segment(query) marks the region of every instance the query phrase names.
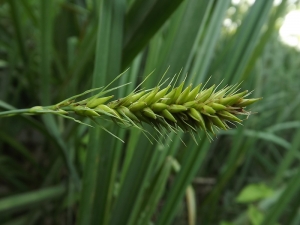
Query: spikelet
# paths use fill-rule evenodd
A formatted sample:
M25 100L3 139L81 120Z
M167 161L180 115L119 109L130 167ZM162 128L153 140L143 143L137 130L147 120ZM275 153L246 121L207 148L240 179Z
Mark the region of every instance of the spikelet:
M235 123L242 123L241 119L236 116L240 115L249 116L250 112L246 111L246 107L260 100L262 98L244 98L249 95L247 91L238 92L238 85L228 86L217 91L214 85L209 88L200 90L201 84L193 88L191 84L184 88L185 84L184 80L179 86L172 88L170 84L163 88L159 85L151 90L143 91L134 91L127 96L116 100L111 100L112 96L102 96L115 88L105 91L106 87L102 89L99 93L82 101L76 102L74 96L53 106L43 107L33 107L28 110L27 114L53 113L78 122L79 121L68 115L74 113L81 116L91 118L94 120L98 118L108 118L119 125L132 126L139 128L143 131L142 124L145 123L151 125L158 131L162 129L175 132L179 131L195 133L201 130L207 133L211 133L215 134L217 130L225 130L230 129L230 124ZM75 97L79 97L92 91L88 91ZM4 117L10 113L2 113Z
M200 91L201 83L193 88L191 84L184 88L186 82L182 82L178 87L172 87L169 85L162 89L158 86L148 91L132 92L128 96L108 102L102 101L102 99L108 100L113 96L98 98L92 98L79 106L73 103L68 106L81 116L87 116L95 118L105 116L110 118L116 123L129 126L142 127L143 122L149 124L158 130L165 129L168 131L175 131L194 132L201 130L215 134L216 131L230 129L229 124L233 122L240 123L243 121L236 115L251 115L245 109L245 107L261 99L261 98L246 99L248 91L237 92L238 85L224 88L217 91L215 85Z

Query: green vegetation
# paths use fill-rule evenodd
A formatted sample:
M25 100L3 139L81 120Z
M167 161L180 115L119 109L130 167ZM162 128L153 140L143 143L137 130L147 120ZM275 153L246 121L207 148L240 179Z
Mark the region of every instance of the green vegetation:
M278 39L278 18L284 16L289 2L284 0L275 7L272 0L256 1L252 6L244 2L238 5L232 4L230 0L153 0L55 0L51 1L19 0L2 0L0 4L0 115L17 112L20 116L0 117L0 224L8 225L39 224L117 225L154 224L162 225L175 224L219 224L250 225L299 224L300 173L299 160L300 137L299 52L280 43ZM229 97L243 92L239 90L254 90L250 98L257 99L263 95L264 100L247 107L252 115L237 127L212 117L219 128L225 128L210 140L205 132L197 132L195 137L188 134L169 132L159 133L158 125L156 130L146 123L139 129L134 128L138 122L118 110L115 115L95 106L113 100L102 97L114 95L116 100L127 95L132 100L133 91L141 83L135 94L144 93L139 102L145 101L153 112L154 103L166 104L165 99L150 101L158 93L157 84L163 84L161 91L173 80L172 86L164 96L182 83L182 97L173 100L180 109L201 128L199 119L186 104L185 94L195 89L195 93L202 92L198 84L207 82L207 87L221 83L218 89L208 96L219 105L227 85L239 83L226 93ZM89 90L104 87L125 71L108 89L112 89L108 95L94 97L87 92L88 101L75 106L69 97ZM214 112L211 103L205 100L197 112L207 120ZM222 105L245 107L242 94L232 102ZM76 112L72 116L79 124L62 117L66 113L60 110ZM123 106L139 109L145 105L122 102ZM126 129L106 120L107 116L119 123L126 121ZM149 132L158 141L150 142L141 128ZM100 126L96 126L90 118L103 117ZM223 26L224 18L230 19L231 25ZM152 112L142 113L154 120ZM111 133L126 142L120 143ZM224 119L225 115L217 114L219 119ZM94 125L93 129L80 123ZM180 124L179 129L185 128L187 124Z

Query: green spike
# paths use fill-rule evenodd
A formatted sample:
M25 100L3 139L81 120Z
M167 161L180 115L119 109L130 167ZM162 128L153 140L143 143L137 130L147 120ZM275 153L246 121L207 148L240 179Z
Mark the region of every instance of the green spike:
M171 113L176 113L186 111L188 108L184 106L180 105L173 104L169 106L168 109Z
M202 102L204 103L208 98L209 100L209 98L213 92L213 91L215 87L215 85L214 85L208 89L204 90L205 91L200 92L196 98L198 101L198 102Z
M143 113L144 115L153 119L156 119L156 114L148 107L144 109L143 108Z
M200 90L202 83L201 83L195 87L189 94L187 98L187 101L191 101L195 100L196 97Z
M106 102L115 96L113 95L111 95L111 96L99 98L93 99L87 102L86 106L89 108L94 108L101 104L105 103Z
M218 115L222 116L223 118L230 121L241 122L242 122L242 120L235 116L230 113L231 112L225 111L221 111L217 113L219 114Z
M177 121L173 115L166 109L164 109L161 113L163 116L164 117L169 120L175 123L177 122Z
M167 108L169 106L167 104L161 103L155 103L151 105L151 109L155 112L159 112Z
M213 122L213 124L220 128L224 130L226 130L226 127L220 118L216 116L212 116L208 118Z
M203 108L205 111L206 112L209 114L215 114L216 112L213 108L207 105L204 105Z
M185 82L183 81L176 89L176 91L172 99L171 103L175 103L177 100L181 93Z
M263 98L253 98L251 99L242 99L242 100L237 102L236 105L236 106L241 107L245 107L254 103L262 99Z
M215 103L211 103L207 105L213 108L213 109L217 111L224 110L227 108L227 107L221 104Z
M160 91L155 95L153 99L150 103L150 104L154 103L158 101L165 96L165 95L168 91L171 86L172 85L168 85L168 86Z
M248 93L247 89L246 91L227 97L223 98L222 97L219 101L219 103L223 105L233 105L235 103L247 93Z
M176 104L183 104L186 100L189 94L192 87L192 84L191 84L181 93L176 101Z
M201 128L205 130L206 130L205 123L203 118L200 112L199 113L196 109L192 108L188 111L188 114L195 120L199 122Z
M111 108L106 105L105 105L101 104L103 105L99 105L94 109L97 110L101 110L107 113L111 114L120 119L121 119L121 118L117 111Z
M134 103L129 106L129 110L133 112L142 110L143 109L146 107L147 107L147 106L146 102L136 102Z
M117 109L116 109L120 114L124 114L131 119L135 121L139 121L139 119L126 107L122 106L120 107Z

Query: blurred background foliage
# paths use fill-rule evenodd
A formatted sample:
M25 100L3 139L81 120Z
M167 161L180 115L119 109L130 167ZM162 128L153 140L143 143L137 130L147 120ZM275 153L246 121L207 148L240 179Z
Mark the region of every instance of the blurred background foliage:
M243 126L218 134L210 144L204 133L199 134L198 145L186 134L179 137L172 134L158 137L159 143L152 143L136 129L121 129L110 123L104 123L105 127L124 140L125 145L99 128L89 128L54 116L17 117L0 119L0 224L8 225L35 224L113 224L156 224L160 225L177 224L263 225L285 224L300 225L300 151L300 114L299 73L300 69L299 36L294 37L293 47L284 44L279 36L279 31L286 15L291 11L299 9L299 1L247 0L148 0L0 0L0 110L53 104L82 91L107 84L127 68L131 68L114 86L130 82L131 84L116 91L115 95L119 97L127 95L148 73L155 71L143 86L147 88L155 86L168 67L167 77L172 77L181 71L180 81L187 75L187 81L196 84L209 80L209 84L233 84L243 81L242 89L254 90L252 97L264 96L263 100L250 109L254 112Z

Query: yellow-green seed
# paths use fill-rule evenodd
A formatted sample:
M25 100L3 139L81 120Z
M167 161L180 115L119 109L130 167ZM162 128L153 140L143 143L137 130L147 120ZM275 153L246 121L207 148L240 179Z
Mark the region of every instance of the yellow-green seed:
M172 85L168 85L168 86L160 91L155 95L153 99L150 103L150 104L154 103L158 101L163 97L165 96L165 95L168 91L171 86Z
M120 106L126 101L127 101L126 96L125 98L117 99L119 100L112 101L107 104L110 108L116 108Z
M186 100L189 94L192 87L192 84L190 85L181 93L176 101L176 104L183 104Z
M163 117L171 121L176 123L177 121L173 115L166 109L164 109L161 113Z
M143 101L147 103L147 105L149 105L153 102L152 101L157 93L158 93L159 89L159 87L155 87L157 88L153 88L155 89L151 91Z
M177 113L185 111L188 109L187 107L180 105L173 104L168 107L169 112L173 113Z
M120 119L121 119L120 115L119 114L116 110L111 108L106 105L102 104L103 105L99 105L94 109L97 110L103 111L109 114L111 114Z
M153 92L149 92L147 93L146 93L140 97L137 101L143 101L148 97L146 96L150 96L148 95L152 93Z
M187 101L191 101L195 100L196 97L200 90L202 83L201 83L195 87L189 94L186 100Z
M128 100L129 104L128 105L133 103L137 101L143 96L145 95L146 91L142 91L137 93L136 93L131 96ZM126 106L125 104L124 106Z
M194 101L190 101L183 104L183 106L187 107L188 108L195 106L197 102L195 99Z
M81 116L85 116L84 111L84 110L77 108L79 107L74 107L73 109L76 114Z
M211 95L215 87L215 86L214 84L211 88L207 89L200 93L199 94L196 98L198 101L199 102L205 102Z
M155 112L160 112L168 107L168 105L163 103L154 103L151 105L151 109Z
M129 110L133 112L142 110L143 109L147 106L146 102L136 102L134 103L129 106Z
M84 111L82 106L77 106L79 107L74 107L73 109L76 114L78 115L85 116Z
M126 107L122 106L120 107L117 109L116 109L120 114L124 114L131 119L135 121L138 121L139 123L139 119Z
M226 127L222 121L218 116L212 116L208 118L213 122L213 124L220 128L224 130L226 130Z
M238 94L233 95L228 97L222 98L220 99L219 103L223 105L231 105L235 103L247 93L249 92L247 90L243 92Z
M37 112L41 111L45 109L41 106L36 106L31 108L30 107L29 112L35 113L39 113Z
M196 109L192 108L188 111L188 113L194 120L198 121L201 128L205 130L206 129L205 127L205 123L203 118L201 114L202 113L199 113Z
M124 98L123 99L122 104L120 105L128 107L129 105L133 103L131 99L134 94L133 92L131 93L127 96Z
M200 122L202 118L203 121L203 119L201 115L196 109L192 108L190 108L188 112L189 117L190 116L195 120L199 122Z
M225 119L230 121L241 122L243 121L229 112L227 111L221 111L217 113Z
M85 110L84 109L84 114L87 116L100 116L96 111L89 109Z
M77 106L73 108L76 114L83 116L100 116L97 112L86 107L81 106Z
M203 108L205 104L203 103L198 103L197 101L195 105L192 106L199 111L201 111Z
M180 95L182 91L184 84L184 82L182 82L176 89L175 87L176 90L171 102L171 103L175 103L178 98Z
M213 108L207 105L204 105L203 108L205 111L206 112L209 114L215 114L216 112Z
M236 105L236 106L241 107L245 107L258 101L262 99L263 98L253 98L251 99L242 99L242 100L237 102Z
M221 104L217 103L211 103L207 105L213 108L213 109L217 111L221 110L225 110L227 107Z
M161 103L170 104L172 101L177 89L175 88L173 89L171 90L173 91L171 91L166 95L163 97L164 98L160 100Z
M148 107L144 109L143 108L143 113L144 115L153 119L156 119L156 114Z
M89 108L95 108L97 106L106 102L115 96L113 95L111 95L111 96L99 98L93 99L87 102L86 106Z
M56 113L63 114L63 115L68 114L68 112L64 110L60 109L59 109L55 111Z

